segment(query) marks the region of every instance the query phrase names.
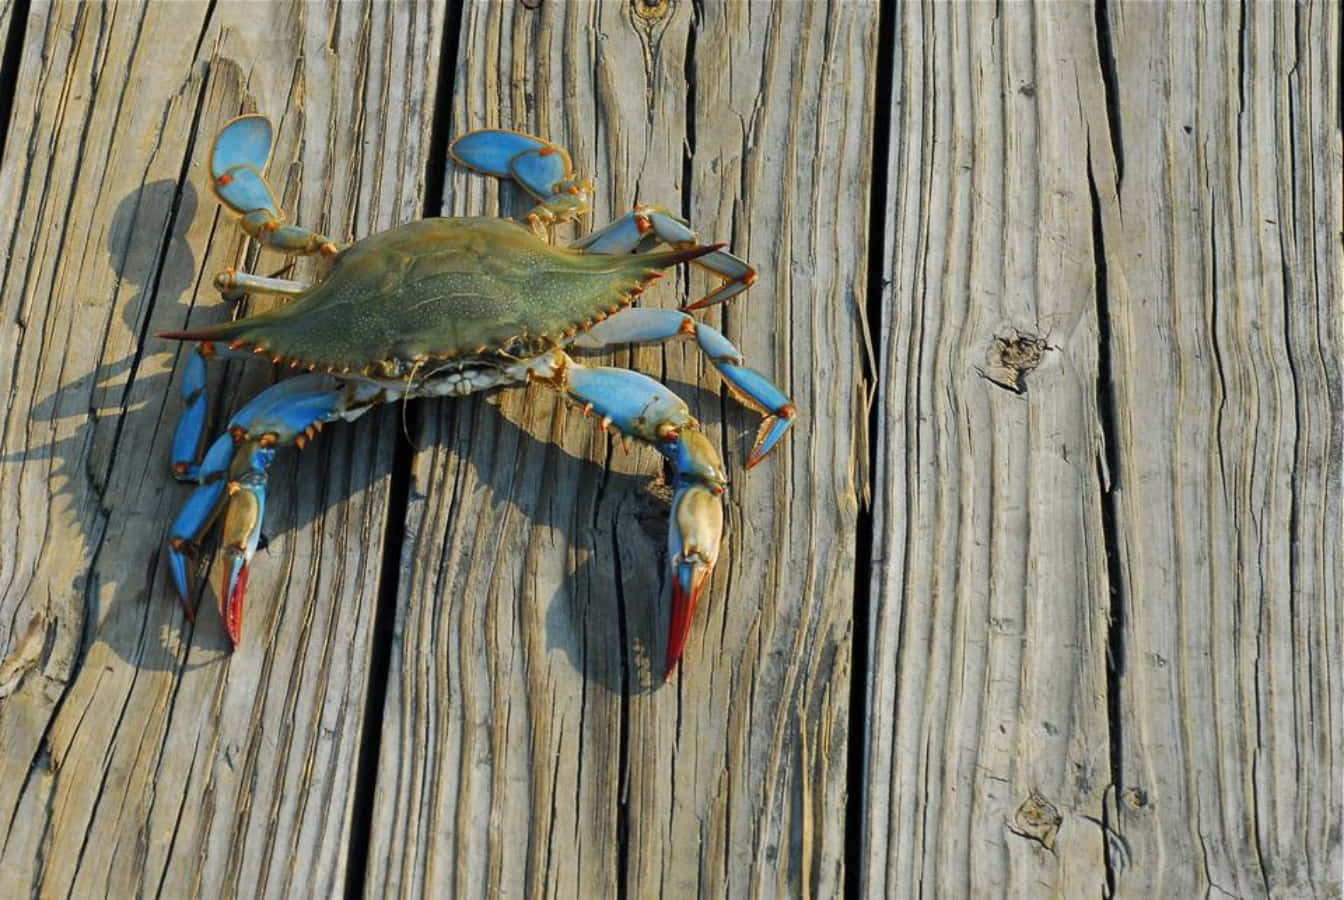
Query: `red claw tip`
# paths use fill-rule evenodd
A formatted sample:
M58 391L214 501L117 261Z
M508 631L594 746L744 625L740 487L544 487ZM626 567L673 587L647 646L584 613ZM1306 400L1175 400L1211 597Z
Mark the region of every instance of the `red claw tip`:
M249 574L250 566L244 565L239 571L233 586L228 595L227 603L222 611L227 632L235 649L241 641L241 630L245 592Z
M666 653L665 681L673 676L683 655L689 634L690 626L702 587L702 583L692 583L689 590L685 589L678 578L674 574L673 583L673 600Z

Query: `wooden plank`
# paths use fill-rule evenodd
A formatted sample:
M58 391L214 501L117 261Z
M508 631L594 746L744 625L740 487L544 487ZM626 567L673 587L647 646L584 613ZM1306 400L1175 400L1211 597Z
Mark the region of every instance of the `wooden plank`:
M741 467L759 418L723 397L717 376L690 344L636 350L627 359L642 371L664 375L689 401L729 460L731 532L678 681L660 683L667 603L660 597L667 510L645 490L662 466L647 448L624 457L581 416L539 390L424 408L403 563L404 606L396 627L367 890L371 897L434 891L453 896L835 895L844 878L844 801L856 517L866 474L862 349L875 6L733 5L654 4L471 4L464 13L453 130L501 125L543 134L569 148L579 168L599 179L597 223L623 213L636 198L686 210L704 238L725 240L761 268L760 282L730 307L707 315L798 400L804 413L786 447L748 475ZM499 187L453 171L447 192L453 212L495 212ZM650 303L669 306L686 285L647 294ZM505 189L505 211L525 210L526 200Z
M1339 597L1344 596L1340 297L1344 295L1344 159L1341 155L1341 10L1337 3L1211 7L1109 6L1115 74L1116 161L1108 144L1093 142L1105 242L1113 375L1116 507L1124 647L1116 822L1128 850L1117 888L1132 896L1339 896L1344 865L1339 825L1344 816L1344 695L1337 669L1344 652Z
M1337 5L1223 7L1054 4L1040 7L906 9L898 27L887 223L892 281L884 339L876 504L869 811L865 824L863 889L870 894L1084 894L1103 889L1121 896L1338 896L1341 865L1341 691L1328 666L1341 657L1341 404L1339 304L1341 274L1340 13ZM1010 327L1045 335L1050 345L1019 398L973 377L992 335Z
M4 36L5 53L8 51L11 38L15 40L21 41L26 28L27 22L15 16L18 5L17 0L0 0L0 35ZM0 136L8 130L8 119L0 119ZM6 72L6 76L12 79L14 73ZM13 64L17 64L17 59L9 61Z
M418 215L440 41L441 11L404 5L182 4L33 5L0 183L6 230L0 368L10 376L0 459L0 516L7 550L1 559L0 806L5 824L0 859L4 882L48 895L335 894L343 889L391 455L397 428L395 412L334 433L300 460L291 454L271 470L270 551L254 567L243 646L231 657L208 590L197 628L184 623L164 576L163 535L186 491L167 478L170 432L180 408L174 372L177 348L148 336L154 331L227 315L209 280L244 244L204 188L204 154L218 125L244 108L261 108L279 123L271 176L295 217L326 231L362 233ZM227 407L274 377L259 367L221 397Z
M1097 896L1106 888L1103 805L1109 782L1106 671L1108 592L1098 459L1102 451L1097 426L1098 331L1087 147L1106 142L1104 99L1091 10L1081 4L912 6L902 6L896 25L886 223L887 240L873 551L868 764L861 892L866 896ZM1020 382L995 361L1006 347L1040 352L1039 365Z

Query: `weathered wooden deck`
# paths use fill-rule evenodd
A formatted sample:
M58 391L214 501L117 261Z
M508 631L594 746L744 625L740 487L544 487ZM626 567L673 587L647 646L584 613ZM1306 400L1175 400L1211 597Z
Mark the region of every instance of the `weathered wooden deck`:
M1340 362L1344 272L1344 17L1338 3L1177 5L628 2L57 4L1 0L0 383L0 894L50 897L387 896L1340 896L1344 808L1344 394ZM294 219L336 235L360 235L432 213L518 212L518 194L445 165L446 140L469 127L504 126L549 135L599 180L598 222L640 200L668 204L760 267L757 286L711 319L790 392L803 412L784 449L747 476L740 465L756 424L689 345L636 350L617 357L676 386L726 451L733 482L725 553L678 679L662 684L664 508L647 486L661 469L652 451L623 456L582 417L538 391L382 410L276 462L266 523L271 546L254 567L243 646L231 654L209 590L194 627L171 599L162 542L185 490L166 475L181 350L153 332L227 317L210 277L237 261L266 270L206 189L204 152L223 121L255 108L279 124L270 173ZM218 366L218 406L227 408L274 377L266 367ZM667 305L699 275L652 293Z

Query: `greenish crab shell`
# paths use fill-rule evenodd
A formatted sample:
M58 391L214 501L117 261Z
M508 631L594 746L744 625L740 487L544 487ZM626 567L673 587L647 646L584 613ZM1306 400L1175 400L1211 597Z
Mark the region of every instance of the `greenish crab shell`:
M503 352L512 355L542 351L630 304L634 295L663 268L690 257L687 250L621 255L587 254L548 244L522 225L500 218L466 217L421 220L384 231L355 243L336 257L326 278L290 303L256 315L193 332L194 339L225 341L300 366L394 377L447 360Z

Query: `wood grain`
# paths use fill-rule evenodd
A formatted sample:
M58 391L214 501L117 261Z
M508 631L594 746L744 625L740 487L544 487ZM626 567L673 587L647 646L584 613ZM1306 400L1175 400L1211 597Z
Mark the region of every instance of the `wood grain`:
M886 219L887 242L875 512L867 846L862 884L867 895L908 896L930 892L952 896L1097 895L1105 886L1101 813L1108 779L1106 697L1106 555L1098 481L1096 270L1092 259L1087 149L1093 126L1085 111L1102 101L1089 12L1085 6L905 6L897 25ZM1048 346L1020 395L984 377L994 340L1016 333L1040 335Z
M748 475L741 469L758 417L729 400L692 344L640 349L615 361L661 376L686 396L729 462L731 532L678 680L662 685L666 508L646 490L662 467L648 449L624 457L580 415L539 390L425 409L403 563L405 615L398 620L382 748L368 892L471 896L834 895L843 884L845 771L856 518L865 465L862 347L867 209L875 8L869 6L609 4L470 5L464 17L453 109L454 131L497 125L538 133L564 145L600 185L595 222L607 221L637 200L684 209L704 238L725 240L762 271L758 285L727 309L709 312L756 366L780 382L806 411L783 449ZM453 171L448 196L453 212L494 212L499 187ZM697 276L645 297L664 306L707 283ZM527 202L506 189L503 210L521 212Z
M1341 274L1340 35L1338 6L904 6L897 27L886 220L889 242L875 516L869 753L863 891L875 895L1339 896L1341 690L1329 667L1341 657L1341 401L1339 363ZM1038 334L1047 348L1018 395L994 382L994 338Z
M173 372L178 348L148 336L155 330L227 316L209 278L234 258L243 241L204 189L202 159L217 127L244 108L264 109L279 125L271 178L295 216L326 231L360 233L418 215L441 24L439 11L377 4L335 6L224 4L35 5L31 11L0 186L6 245L0 368L11 374L0 464L0 516L7 546L0 569L4 699L0 709L0 804L6 824L0 856L4 882L50 896L333 894L342 889L351 820L355 754L359 747L395 415L339 432L300 461L291 456L271 470L270 549L252 580L244 645L231 657L208 590L197 628L185 624L162 573L164 533L186 491L167 478L171 429L180 410ZM220 399L226 408L274 377L260 367ZM223 378L238 384L236 365Z
M1093 143L1106 265L1114 395L1115 490L1123 637L1116 825L1129 850L1117 883L1126 893L1173 896L1339 896L1341 889L1340 821L1344 816L1344 727L1338 662L1344 655L1339 602L1344 594L1340 298L1344 296L1344 156L1341 152L1340 7L1328 3L1237 8L1111 7L1117 132L1114 144Z

